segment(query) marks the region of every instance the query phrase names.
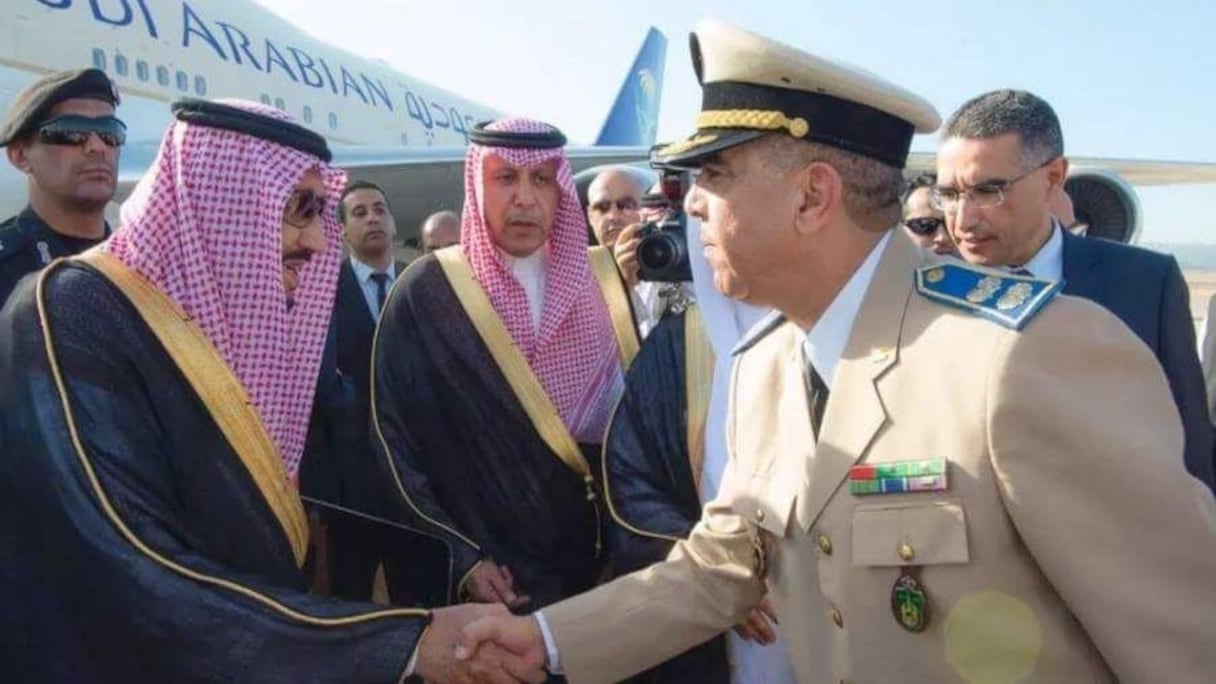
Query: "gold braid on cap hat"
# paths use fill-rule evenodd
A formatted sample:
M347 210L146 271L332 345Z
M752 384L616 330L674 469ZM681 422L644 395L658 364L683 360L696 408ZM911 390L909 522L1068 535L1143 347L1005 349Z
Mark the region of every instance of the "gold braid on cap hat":
M792 137L803 138L809 133L809 123L801 117L789 118L782 112L762 110L707 110L700 113L697 118L696 125L698 129L711 128L738 128L764 130L786 129Z

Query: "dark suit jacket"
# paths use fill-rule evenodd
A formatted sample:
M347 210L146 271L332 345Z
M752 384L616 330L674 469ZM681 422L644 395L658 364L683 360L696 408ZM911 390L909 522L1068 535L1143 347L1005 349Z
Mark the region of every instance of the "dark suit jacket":
M1064 293L1085 298L1102 305L1122 320L1155 354L1164 370L1180 414L1185 433L1185 464L1191 474L1213 487L1213 443L1212 428L1207 417L1205 385L1197 351L1195 333L1189 307L1189 293L1177 261L1171 256L1098 238L1077 237L1064 230L1063 259Z
M337 367L340 372L351 379L355 395L353 419L357 425L352 455L372 460L374 454L370 437L370 373L372 344L376 326L376 321L369 308L348 257L344 257L341 263L333 318L337 332ZM341 476L343 481L342 501L349 504L366 503L350 499L351 494L366 493L367 489L357 484L362 477L372 476L361 463L343 463ZM395 273L399 277L406 265L401 262L395 262Z

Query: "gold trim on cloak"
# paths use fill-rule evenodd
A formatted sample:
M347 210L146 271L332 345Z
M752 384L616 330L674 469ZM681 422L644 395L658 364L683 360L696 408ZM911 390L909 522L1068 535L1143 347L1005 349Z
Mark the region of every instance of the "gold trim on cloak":
M308 519L297 491L290 481L279 452L240 381L205 334L175 302L157 289L140 274L105 252L91 250L74 258L95 268L126 296L180 370L238 456L287 536L298 566L302 566L307 553L309 533Z
M628 292L617 268L616 262L611 251L604 246L593 246L588 248L588 256L592 272L604 298L613 327L618 347L622 370L627 370L638 353L640 346L638 332L633 320Z
M715 359L698 307L693 302L685 311L685 342L686 436L690 467L699 496L701 472L704 460L704 433L707 420ZM630 532L640 536L677 542L684 538L642 529L630 523L616 510L610 491L610 480L608 472L608 453L609 439L606 435L601 456L601 466L605 500L610 514L617 523ZM624 395L614 408L610 425L614 424Z
M487 295L477 281L459 245L438 250L434 253L465 312L536 429L549 448L572 470L590 482L591 476L589 464L563 422L559 413L517 346Z
M44 287L49 276L67 260L61 259L54 262L40 273L36 287L36 301L40 327L44 338L44 347L72 445L88 482L104 514L122 537L138 551L155 562L177 574L199 583L217 587L245 597L280 615L309 626L332 628L366 623L374 620L394 618L429 618L431 611L420 609L400 609L382 610L342 617L323 617L305 614L256 589L225 578L207 574L193 569L153 549L132 531L118 513L101 484L91 461L83 446L75 421L65 383L54 346L54 337L47 313ZM425 629L415 645L414 653L425 634Z
M698 494L700 491L702 472L705 455L705 432L712 389L716 358L710 343L705 325L698 308L694 303L686 310L684 322L685 340L684 349L685 357L686 406L687 442L692 473Z

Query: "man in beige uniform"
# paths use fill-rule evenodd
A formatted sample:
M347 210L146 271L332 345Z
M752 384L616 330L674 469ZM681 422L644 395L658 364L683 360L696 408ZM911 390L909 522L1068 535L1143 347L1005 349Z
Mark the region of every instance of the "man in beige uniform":
M751 333L737 356L728 439L733 456L720 491L687 541L677 544L667 561L527 616L485 620L465 628L464 656L487 638L563 671L572 683L616 681L737 623L769 587L800 683L1211 682L1216 674L1216 508L1208 491L1184 471L1182 428L1162 371L1148 348L1111 314L1089 302L1058 294L1059 282L1002 274L955 262L926 264L897 225L899 179L913 131L931 132L940 121L928 102L877 79L727 25L708 21L697 28L692 52L705 95L695 137L659 151L658 160L702 169L685 207L700 220L717 287L725 293L784 313ZM1046 192L1048 181L1034 172L1021 181Z

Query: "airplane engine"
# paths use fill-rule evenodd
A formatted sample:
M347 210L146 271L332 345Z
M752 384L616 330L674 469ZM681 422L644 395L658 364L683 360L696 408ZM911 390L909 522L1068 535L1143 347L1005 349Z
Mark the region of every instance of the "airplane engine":
M1065 189L1072 200L1077 221L1089 225L1087 236L1099 237L1132 245L1138 239L1141 228L1142 214L1137 195L1133 187L1115 173L1103 169L1083 168L1072 171L1065 183Z

